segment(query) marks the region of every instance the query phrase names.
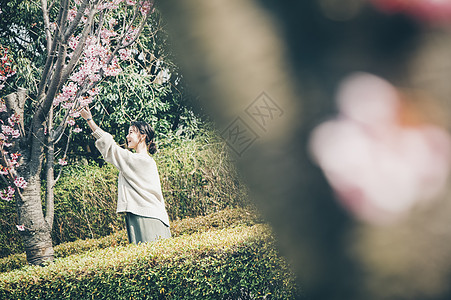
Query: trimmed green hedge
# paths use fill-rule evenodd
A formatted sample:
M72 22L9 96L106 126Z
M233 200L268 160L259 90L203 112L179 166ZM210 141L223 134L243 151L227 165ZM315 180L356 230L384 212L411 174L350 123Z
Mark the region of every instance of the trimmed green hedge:
M228 209L205 216L177 220L171 223L171 230L172 236L176 237L181 235L202 232L212 229L218 229L229 228L243 225L248 226L264 222L253 209L237 208L235 209ZM93 239L79 240L58 245L54 247L55 257L60 258L75 254L80 254L87 251L128 244L127 238L125 230L121 230L109 236L98 239ZM0 259L0 272L8 272L23 267L27 265L26 257L24 253L7 256Z
M242 226L185 235L153 243L112 247L58 259L47 267L30 266L12 272L0 274L0 299L116 299L293 299L299 295L293 276L286 264L275 249L273 237L268 227L262 224L251 226Z

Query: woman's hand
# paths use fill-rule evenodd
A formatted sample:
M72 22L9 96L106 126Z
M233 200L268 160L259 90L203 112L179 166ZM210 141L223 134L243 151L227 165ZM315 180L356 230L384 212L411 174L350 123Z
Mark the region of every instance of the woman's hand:
M92 119L92 115L90 111L89 106L85 106L79 110L81 117L86 120L88 125L93 132L97 130L98 128L98 127Z
M92 115L90 111L89 106L87 106L83 107L80 111L80 113L83 118L83 119L88 120L86 121L92 120Z

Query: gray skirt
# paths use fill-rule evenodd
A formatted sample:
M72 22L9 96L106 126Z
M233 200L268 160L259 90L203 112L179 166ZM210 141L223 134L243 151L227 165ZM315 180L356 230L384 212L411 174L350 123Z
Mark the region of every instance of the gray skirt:
M170 228L158 219L140 216L127 212L125 215L125 219L128 237L129 242L137 244L142 243L151 242L160 239L171 238Z

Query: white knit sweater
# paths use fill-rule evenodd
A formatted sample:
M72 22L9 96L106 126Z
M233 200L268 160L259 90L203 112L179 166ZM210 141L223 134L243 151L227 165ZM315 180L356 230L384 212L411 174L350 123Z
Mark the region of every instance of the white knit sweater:
M156 164L153 158L146 153L134 153L117 145L112 136L99 128L92 133L96 139L96 146L106 161L113 164L119 170L117 212L130 212L137 215L159 219L169 227L169 220L161 190L161 186L158 172Z

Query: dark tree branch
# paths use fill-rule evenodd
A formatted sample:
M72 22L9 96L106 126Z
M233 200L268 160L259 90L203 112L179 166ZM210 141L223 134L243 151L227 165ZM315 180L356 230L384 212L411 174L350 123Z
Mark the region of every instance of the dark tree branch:
M80 6L74 19L71 23L69 27L66 29L62 39L63 44L64 43L66 43L68 39L72 36L76 29L84 13L86 8L89 1L90 0L84 0Z

